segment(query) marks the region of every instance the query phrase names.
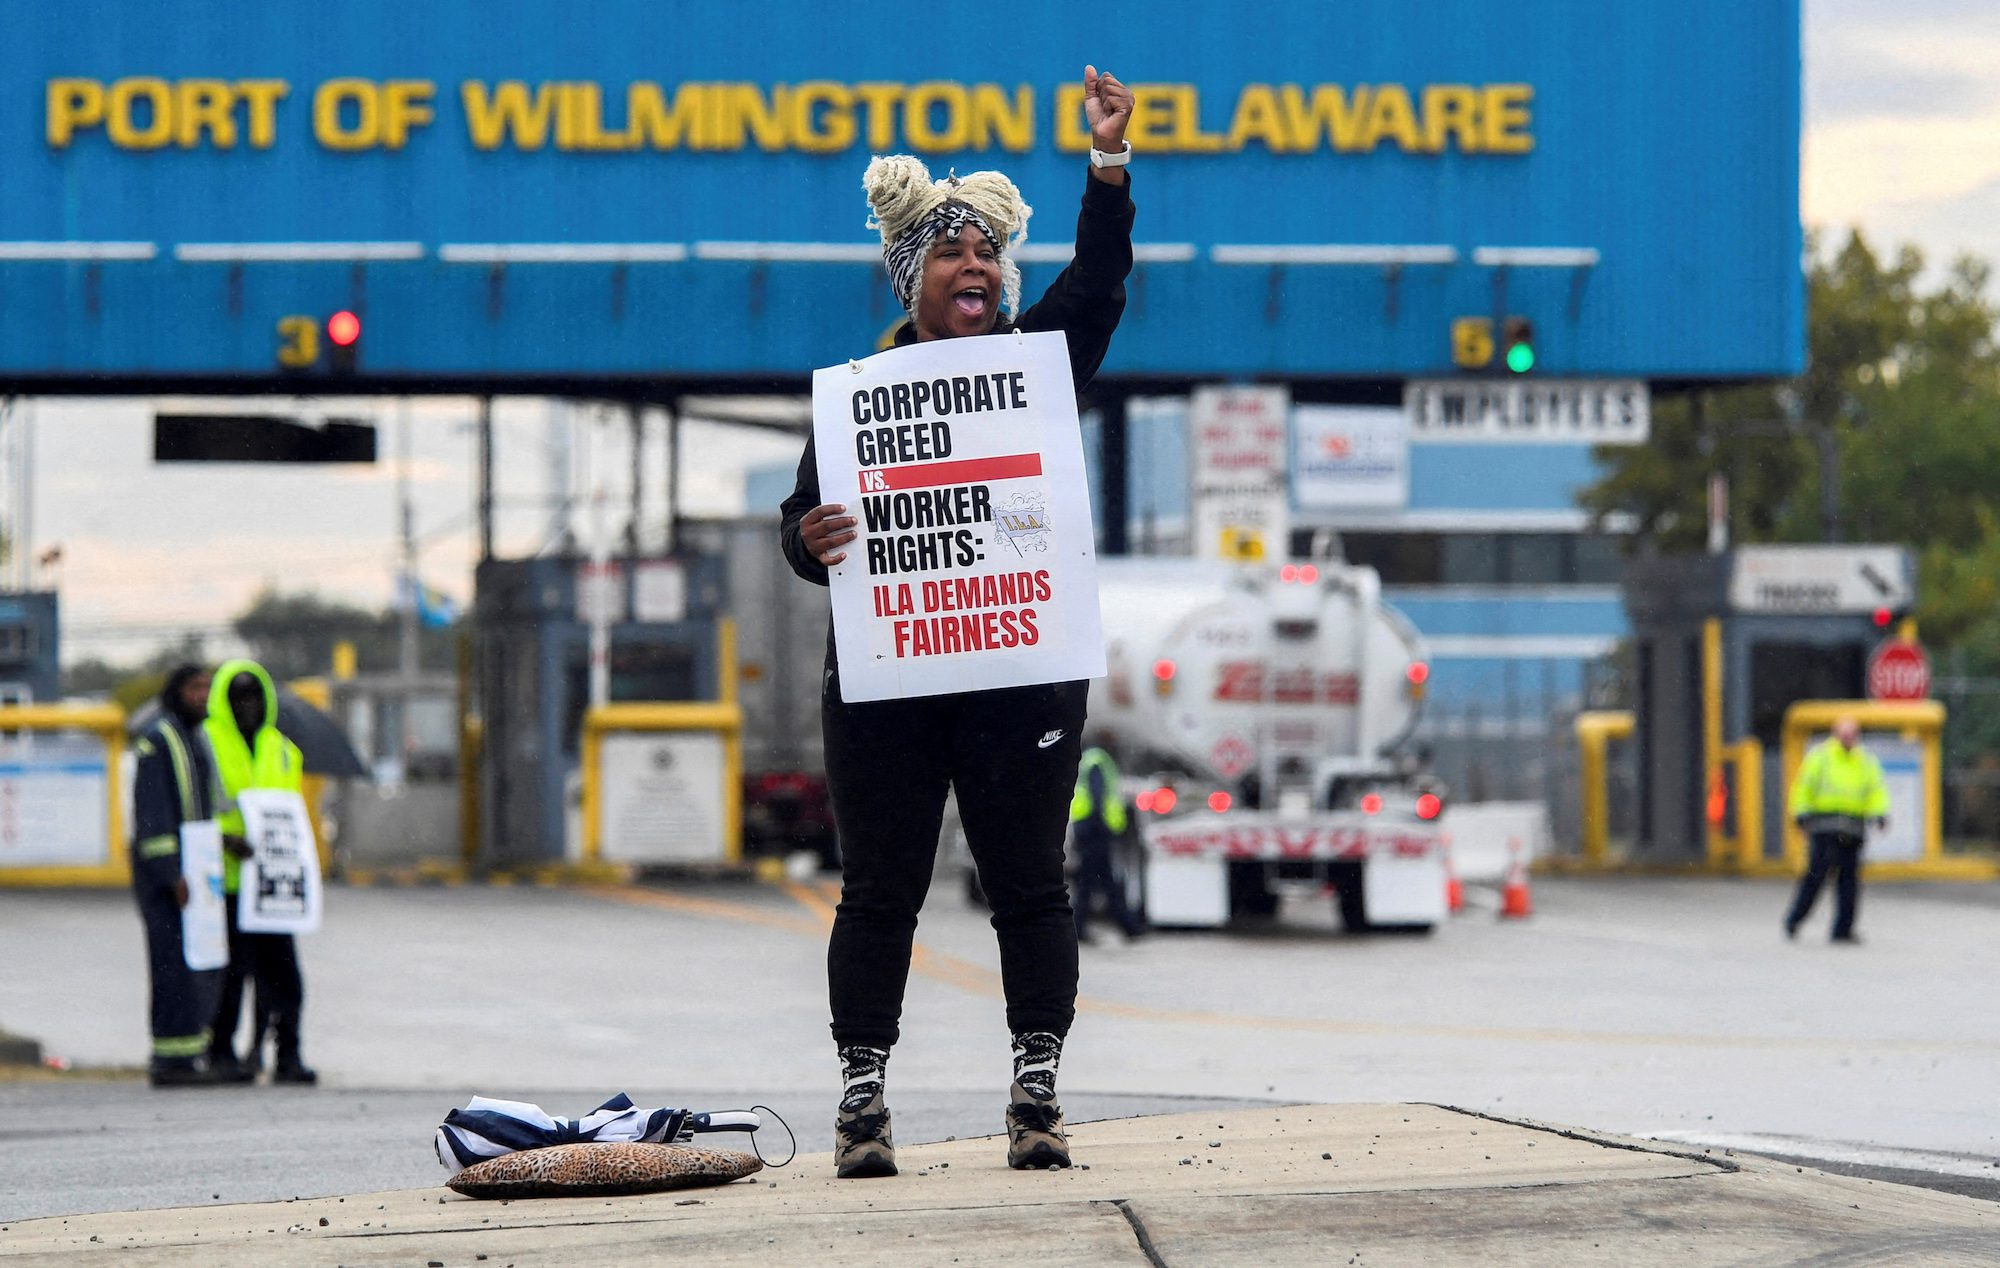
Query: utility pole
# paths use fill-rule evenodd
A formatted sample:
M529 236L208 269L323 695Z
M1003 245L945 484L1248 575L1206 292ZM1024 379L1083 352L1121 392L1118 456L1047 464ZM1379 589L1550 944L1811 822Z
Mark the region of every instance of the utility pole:
M575 536L572 519L574 509L573 440L572 415L567 401L559 397L549 397L545 425L547 450L550 463L548 499L552 509L547 534L550 550L559 556L572 553Z
M681 494L682 415L680 398L676 396L667 404L667 433L666 524L663 553L671 555L678 550L680 542Z
M494 531L494 497L493 480L494 452L491 396L481 396L477 425L478 465L477 513L479 548L479 561L483 563L493 559Z
M1816 429L1815 437L1820 463L1821 520L1824 540L1828 543L1836 543L1842 540L1838 496L1839 470L1837 437L1832 424L1826 421Z
M31 399L13 397L12 402L15 489L13 523L13 539L8 544L13 556L16 590L25 592L34 588L35 573L34 550L34 450L35 406Z
M1129 550L1128 396L1120 390L1099 403L1100 427L1099 479L1102 514L1100 526L1102 553L1108 556L1125 555Z
M627 403L628 423L630 442L630 489L629 510L625 534L625 551L628 561L636 561L641 553L641 530L644 502L643 494L644 482L645 426L643 402L635 397Z
M606 514L608 501L605 418L594 410L584 449L586 479L590 497L589 560L585 575L590 585L588 611L589 643L588 689L590 705L597 706L609 702L609 653L614 587L610 562L610 535Z
M399 669L405 706L418 670L420 611L422 592L417 563L417 543L412 485L413 445L411 400L407 396L400 398L397 413L398 439L397 477L400 509L401 565L404 603L401 618Z

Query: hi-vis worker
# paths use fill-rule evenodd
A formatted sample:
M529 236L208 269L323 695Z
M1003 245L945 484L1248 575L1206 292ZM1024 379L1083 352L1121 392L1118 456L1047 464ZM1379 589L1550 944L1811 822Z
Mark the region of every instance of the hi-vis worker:
M292 934L252 933L239 929L236 897L241 885L241 860L252 855L236 796L250 788L300 792L304 762L299 748L279 732L276 725L278 706L276 689L265 669L250 660L227 661L216 672L204 728L213 752L223 798L221 825L225 846L225 887L230 963L223 982L209 1050L212 1067L250 1079L261 1066L263 1040L268 1028L276 1039L275 1083L316 1084L317 1076L300 1058L300 1034L303 987ZM239 1023L246 975L255 981L254 1025L247 1060L238 1061L233 1035Z
M1791 788L1789 813L1810 837L1809 868L1800 881L1784 926L1789 939L1809 914L1830 868L1835 872L1837 904L1831 938L1834 943L1858 943L1853 929L1858 901L1860 859L1867 822L1872 820L1878 830L1885 827L1890 802L1878 760L1858 745L1859 727L1854 719L1846 716L1835 721L1832 736L1809 750Z
M1092 941L1087 925L1095 894L1103 894L1108 913L1129 940L1143 934L1143 925L1126 903L1125 888L1115 866L1115 842L1128 830L1129 818L1116 761L1101 741L1083 752L1070 808L1071 831L1079 854L1072 899L1079 942L1087 944Z
M136 901L145 929L151 991L150 1016L152 1047L149 1076L153 1086L182 1086L216 1082L216 1073L202 1066L199 1060L209 1046L218 972L190 970L186 959L182 912L191 899L181 857L181 827L213 817L213 766L199 730L205 716L210 677L206 669L192 664L178 667L166 679L158 718L136 743L132 876Z

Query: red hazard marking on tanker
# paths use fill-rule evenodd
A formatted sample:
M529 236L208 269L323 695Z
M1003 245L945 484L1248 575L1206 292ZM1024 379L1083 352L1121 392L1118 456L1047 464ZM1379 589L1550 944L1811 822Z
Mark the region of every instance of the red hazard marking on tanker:
M964 460L859 470L860 488L864 493L963 484L972 484L1042 475L1041 454L1029 453Z
M1359 696L1357 676L1351 673L1330 673L1322 676L1310 668L1281 671L1271 677L1270 698L1272 702L1284 704L1314 704L1353 705ZM1254 661L1231 661L1220 664L1214 698L1220 702L1256 703L1265 701L1265 665Z
M1234 777L1246 768L1251 756L1248 745L1238 737L1226 736L1216 744L1211 753L1211 762L1218 773L1226 777Z

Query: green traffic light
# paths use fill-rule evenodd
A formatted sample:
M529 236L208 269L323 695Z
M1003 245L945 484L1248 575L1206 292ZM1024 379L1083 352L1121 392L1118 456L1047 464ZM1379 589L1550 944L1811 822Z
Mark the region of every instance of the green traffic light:
M1518 342L1510 345L1506 350L1505 363L1509 371L1518 374L1526 373L1534 367L1535 355L1532 345L1524 342Z

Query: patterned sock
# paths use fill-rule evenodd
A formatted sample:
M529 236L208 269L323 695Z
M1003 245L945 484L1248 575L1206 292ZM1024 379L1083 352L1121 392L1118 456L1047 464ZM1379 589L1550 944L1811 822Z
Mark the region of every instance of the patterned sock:
M1037 1101L1051 1101L1055 1099L1055 1082L1064 1038L1051 1032L1019 1032L1012 1037L1014 1080Z
M839 1047L838 1055L843 1067L843 1089L840 1107L844 1112L857 1112L884 1089L889 1050L857 1045Z

